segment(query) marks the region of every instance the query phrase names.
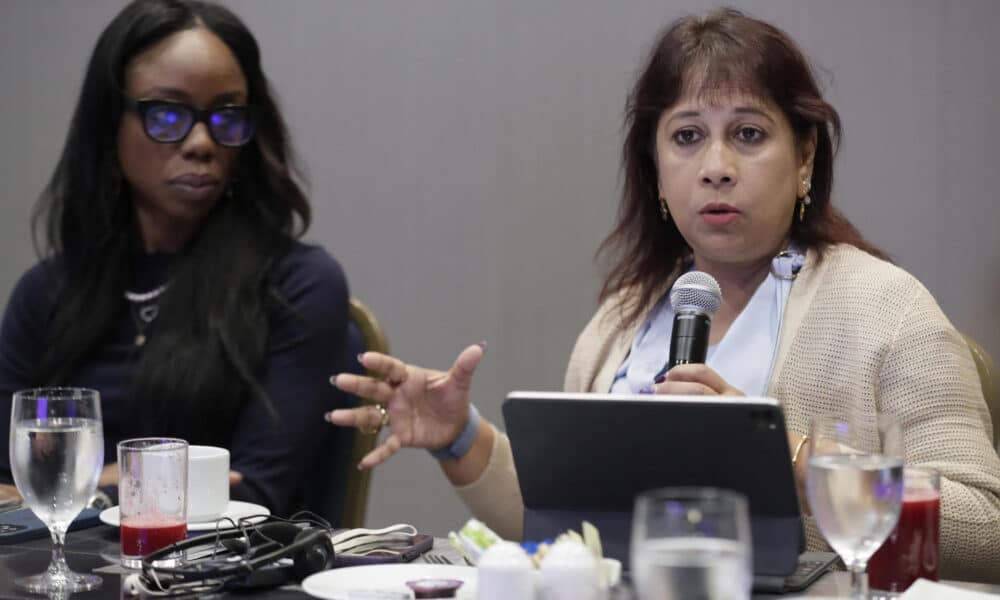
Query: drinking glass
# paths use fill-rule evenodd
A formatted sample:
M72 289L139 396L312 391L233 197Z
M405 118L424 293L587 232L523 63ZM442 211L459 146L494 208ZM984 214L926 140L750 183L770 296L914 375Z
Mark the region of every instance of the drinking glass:
M638 598L642 600L685 600L693 598L708 600L746 600L750 598L752 582L750 529L747 502L743 495L733 491L710 488L664 488L643 493L637 497L633 518L631 560Z
M99 576L73 573L65 562L64 546L67 529L95 491L103 464L104 444L99 393L95 390L76 388L41 388L14 392L13 398L9 450L14 481L26 504L49 529L53 542L52 560L46 572L15 580L16 585L31 592L59 596L98 588L103 581Z
M868 599L866 567L868 561L894 528L901 510L903 483L903 447L901 427L897 418L883 414L872 419L864 420L841 416L825 416L813 420L810 436L807 482L807 496L812 513L820 530L834 550L840 555L851 574L852 599Z
M185 539L187 534L186 514L188 477L188 442L178 438L137 438L121 441L117 446L120 474L119 493L121 558L123 567L137 569L142 567L142 557Z
M897 525L879 550L873 555L868 564L868 574L872 597L892 598L905 591L918 578L938 581L940 525L940 475L937 470L925 467L904 467L904 487L902 508Z

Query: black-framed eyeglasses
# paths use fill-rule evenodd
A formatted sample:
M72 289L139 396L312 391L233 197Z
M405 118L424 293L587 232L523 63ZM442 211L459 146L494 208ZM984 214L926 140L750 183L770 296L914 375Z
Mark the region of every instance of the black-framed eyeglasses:
M151 140L160 143L172 143L182 141L198 122L205 123L212 139L219 145L230 147L239 147L245 145L252 139L254 132L254 107L250 105L225 105L207 109L199 109L177 101L154 99L135 99L126 97L126 106L140 116L144 131Z

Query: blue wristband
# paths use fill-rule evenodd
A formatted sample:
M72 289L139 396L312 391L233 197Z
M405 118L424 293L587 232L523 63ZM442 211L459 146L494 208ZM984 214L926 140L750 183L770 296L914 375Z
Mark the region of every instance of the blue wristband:
M468 421L464 428L453 442L447 447L435 450L427 449L436 460L454 460L463 457L470 449L477 435L480 421L480 416L475 406L470 404Z

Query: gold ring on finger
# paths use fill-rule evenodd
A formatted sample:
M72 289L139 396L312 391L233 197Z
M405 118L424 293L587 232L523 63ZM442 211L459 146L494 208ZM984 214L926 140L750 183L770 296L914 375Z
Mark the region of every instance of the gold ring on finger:
M376 411L379 415L380 423L376 426L372 427L360 428L361 432L368 435L376 435L389 423L389 414L385 407L379 404L370 404L368 406Z

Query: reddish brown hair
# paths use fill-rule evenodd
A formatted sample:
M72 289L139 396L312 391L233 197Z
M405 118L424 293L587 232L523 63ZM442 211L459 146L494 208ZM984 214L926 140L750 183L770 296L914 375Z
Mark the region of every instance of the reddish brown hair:
M615 228L599 247L598 256L611 254L611 268L599 296L602 301L624 289L636 290L621 300L625 324L633 323L683 265L692 259L690 248L672 221L664 222L659 211L655 138L659 116L689 89L708 101L717 101L740 93L775 102L788 120L799 144L805 143L815 131L816 144L809 205L803 222L793 218L791 239L820 253L831 244L848 243L883 259L885 254L863 238L857 229L830 203L834 157L841 134L840 119L835 109L823 99L806 58L787 34L771 25L732 9L721 9L702 18L686 17L673 22L657 39L646 66L628 97L625 118L626 135L622 151L623 189Z

